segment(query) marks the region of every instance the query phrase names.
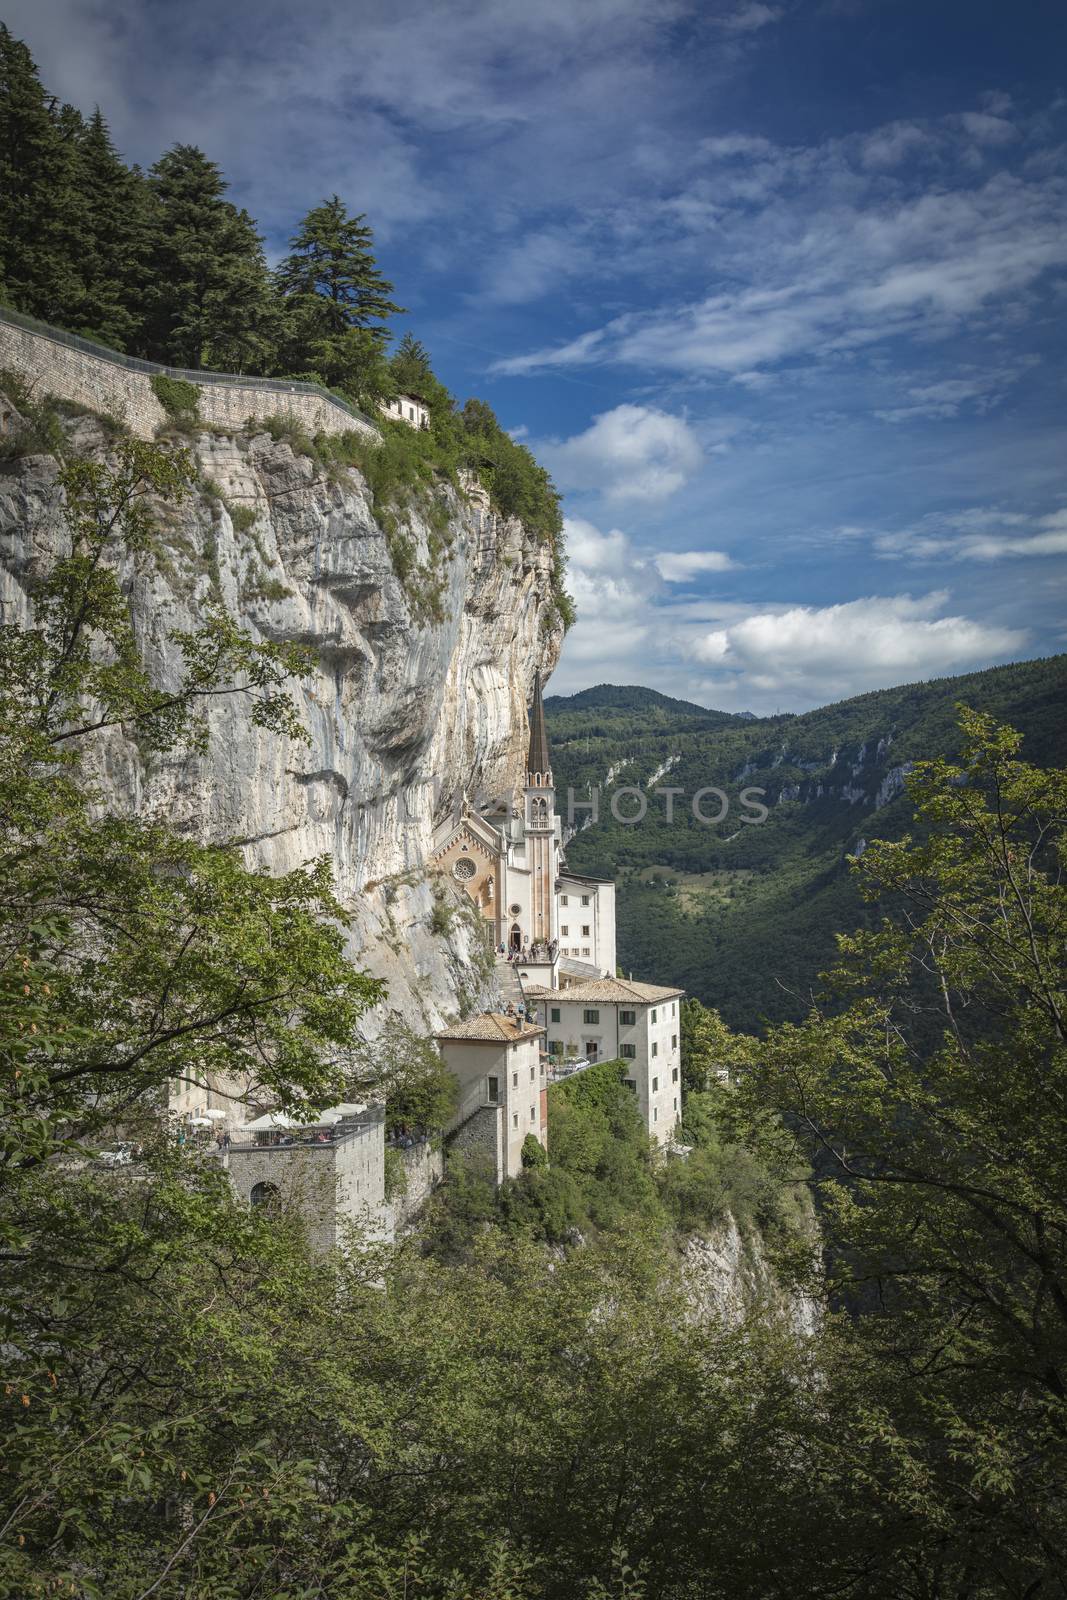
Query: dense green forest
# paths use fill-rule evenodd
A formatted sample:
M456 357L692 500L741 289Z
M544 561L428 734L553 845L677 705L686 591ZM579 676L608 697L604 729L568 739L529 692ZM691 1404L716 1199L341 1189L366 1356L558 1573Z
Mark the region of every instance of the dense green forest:
M1010 722L1024 734L1027 757L1041 766L1067 762L1067 655L861 695L803 715L763 718L729 716L641 688L605 686L545 700L562 811L569 787L575 792L577 832L567 847L568 860L580 870L617 879L619 965L652 981L678 983L741 1029L805 1015L819 975L835 956L835 935L878 919L879 908L862 905L847 859L872 838L900 839L910 825L912 808L902 782L908 764L959 750L956 704L961 702ZM642 821L630 826L613 817L610 798L623 787L644 786L659 771L657 788L678 787L668 825L666 801L651 794ZM730 803L722 822L704 824L692 814L692 796L709 785L721 789ZM741 797L749 789L769 813L761 824ZM710 794L699 803L705 817L717 817L723 801ZM583 805L593 787L600 789L598 822ZM619 796L620 814L636 815L639 798Z
M271 269L254 218L227 198L227 183L217 164L195 145L176 144L146 172L122 161L99 107L89 119L48 94L27 48L0 22L0 304L124 352L175 367L311 380L377 415L379 403L401 392L416 394L429 406L430 428L419 432L378 415L386 446L378 477L400 498L427 476L452 477L461 466L479 475L499 512L517 517L554 552L554 600L561 620L569 625L574 611L565 589L562 516L555 486L530 452L503 429L487 403L472 399L461 406L434 374L426 349L408 332L390 354L390 322L401 310L375 258L372 230L364 214L352 214L337 194L312 205L295 227L287 254Z

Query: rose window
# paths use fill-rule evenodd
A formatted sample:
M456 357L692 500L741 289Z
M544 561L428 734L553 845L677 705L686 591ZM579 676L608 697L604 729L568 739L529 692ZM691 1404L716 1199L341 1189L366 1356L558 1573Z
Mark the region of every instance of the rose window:
M475 862L465 857L457 860L454 864L452 869L453 875L457 880L466 881L474 877L477 870Z

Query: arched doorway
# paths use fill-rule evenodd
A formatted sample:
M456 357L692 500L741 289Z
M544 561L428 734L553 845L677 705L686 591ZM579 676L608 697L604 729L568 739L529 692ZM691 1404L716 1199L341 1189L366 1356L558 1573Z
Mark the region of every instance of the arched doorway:
M519 952L522 947L522 935L520 927L517 923L513 923L511 927L509 939L510 948L514 951Z
M276 1208L279 1198L279 1192L277 1187L273 1184L261 1181L256 1183L251 1190L249 1199L252 1208Z

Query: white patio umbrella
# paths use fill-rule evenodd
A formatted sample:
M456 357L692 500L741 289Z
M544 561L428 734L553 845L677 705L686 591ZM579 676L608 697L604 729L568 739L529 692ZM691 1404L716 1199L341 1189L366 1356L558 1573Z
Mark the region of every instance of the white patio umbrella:
M190 1119L189 1124L190 1127L202 1128L211 1127L213 1123L205 1116L199 1116Z
M212 1121L225 1119L227 1114L226 1111L220 1108L211 1108L204 1111L204 1116Z
M251 1122L243 1126L241 1131L245 1133L256 1133L288 1128L291 1120L284 1114L271 1112L262 1115Z

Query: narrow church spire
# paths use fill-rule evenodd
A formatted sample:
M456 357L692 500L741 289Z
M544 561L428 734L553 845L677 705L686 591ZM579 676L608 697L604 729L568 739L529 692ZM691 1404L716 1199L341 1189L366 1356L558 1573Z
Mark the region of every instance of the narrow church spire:
M542 698L541 675L539 669L535 674L532 704L529 715L529 749L527 766L528 782L532 781L533 775L540 774L543 782L551 784L551 764Z

